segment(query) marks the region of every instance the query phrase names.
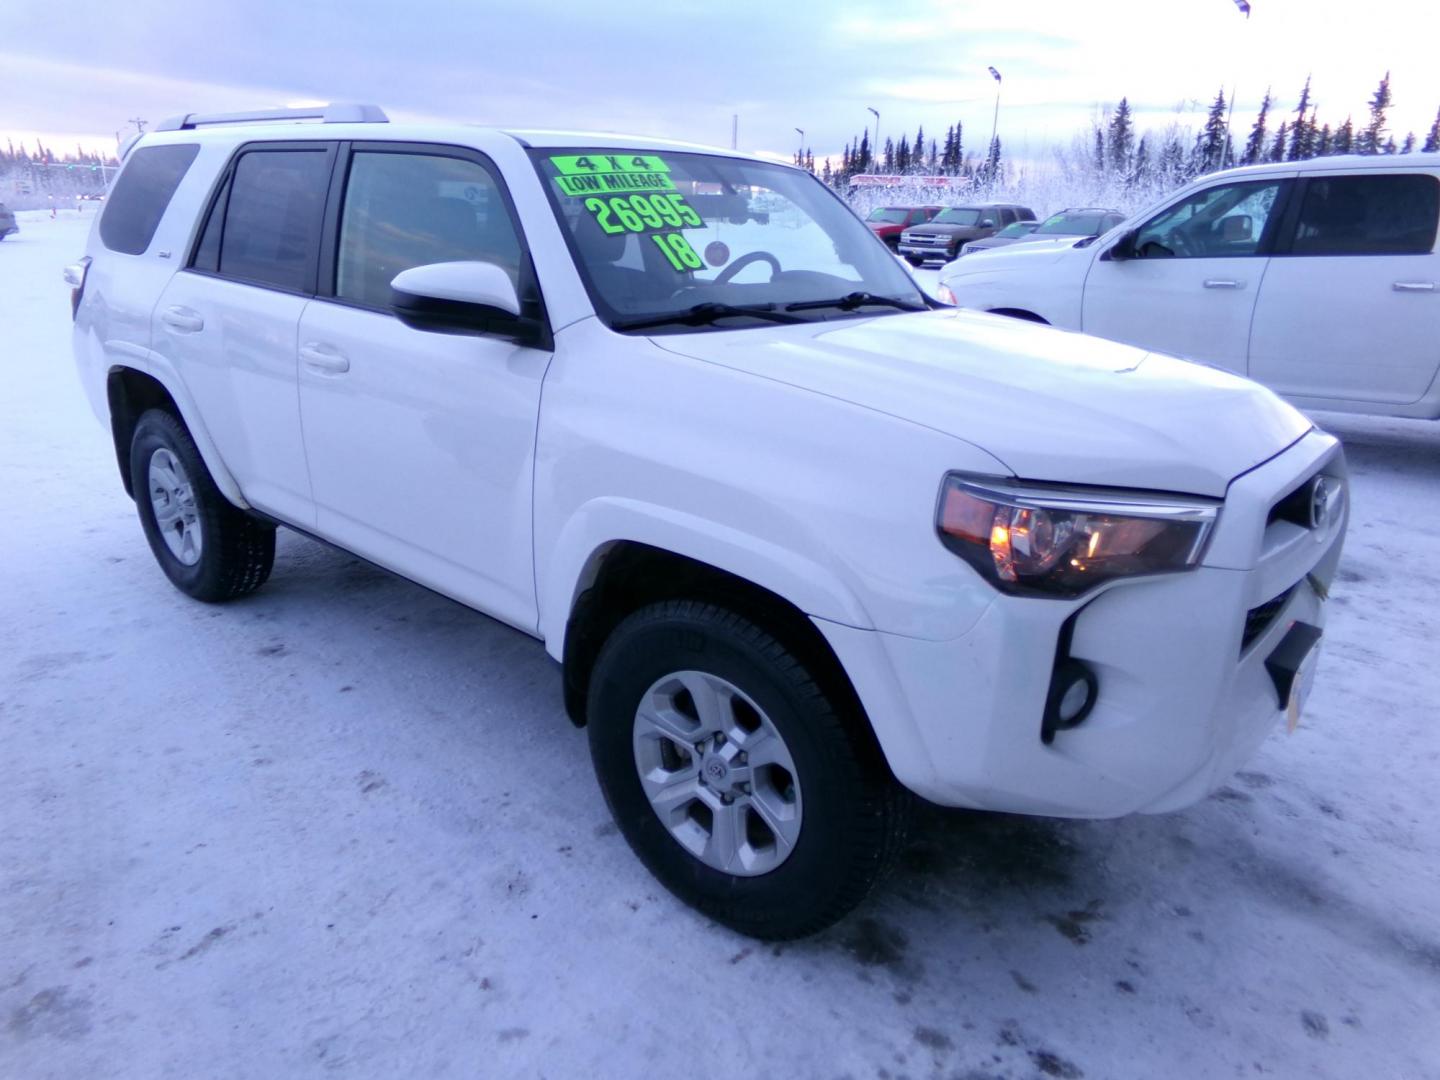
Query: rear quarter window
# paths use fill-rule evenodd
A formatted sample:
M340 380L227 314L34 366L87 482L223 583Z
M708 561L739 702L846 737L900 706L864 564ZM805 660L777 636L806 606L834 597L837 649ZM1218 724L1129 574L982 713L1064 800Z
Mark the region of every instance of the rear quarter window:
M175 192L198 153L199 144L178 144L137 148L117 180L109 197L100 223L100 239L108 250L138 256L146 251Z

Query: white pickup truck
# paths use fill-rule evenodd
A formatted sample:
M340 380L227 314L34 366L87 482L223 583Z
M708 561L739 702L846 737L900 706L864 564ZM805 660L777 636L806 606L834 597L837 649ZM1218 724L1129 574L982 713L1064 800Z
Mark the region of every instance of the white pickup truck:
M1231 374L1083 336L936 305L847 206L808 172L724 151L629 137L389 124L373 105L311 112L176 117L132 146L83 258L70 268L77 365L160 568L187 595L215 603L258 589L272 570L277 525L312 534L535 636L562 666L567 711L588 732L600 784L625 838L664 885L714 919L761 938L801 936L835 921L863 898L902 839L911 792L944 805L1097 818L1185 807L1223 783L1282 717L1297 719L1309 685L1348 510L1340 444L1271 392Z
M1344 157L1239 168L1202 178L1095 239L1034 240L1002 250L969 255L942 268L940 295L951 303L1075 330L1225 368L1257 380L1304 408L1430 419L1440 416L1440 153Z

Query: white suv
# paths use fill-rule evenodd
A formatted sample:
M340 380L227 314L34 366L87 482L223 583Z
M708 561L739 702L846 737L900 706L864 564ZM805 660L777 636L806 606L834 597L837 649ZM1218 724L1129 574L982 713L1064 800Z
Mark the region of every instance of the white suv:
M965 307L1010 314L1216 365L1255 378L1303 407L1429 419L1440 417L1440 153L1328 158L1245 168L1207 176L1096 240L1033 243L952 263L941 271L941 297Z
M319 537L538 637L563 668L566 707L588 734L603 794L633 850L668 888L717 920L757 937L799 936L831 923L863 898L902 838L910 792L947 805L1081 818L1183 808L1223 783L1287 711L1293 724L1307 690L1347 514L1341 446L1268 390L1226 373L1114 344L928 303L903 267L833 193L804 171L719 150L627 137L391 125L372 106L325 109L313 125L191 115L166 123L131 150L82 261L71 267L78 366L161 569L197 600L226 601L259 587L271 571L277 524Z

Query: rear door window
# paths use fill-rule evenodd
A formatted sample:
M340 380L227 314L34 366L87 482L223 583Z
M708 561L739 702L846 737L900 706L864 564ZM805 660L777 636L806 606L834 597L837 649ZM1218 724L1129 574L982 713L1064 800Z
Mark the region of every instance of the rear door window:
M175 192L198 153L199 144L176 144L135 148L110 194L100 223L100 239L107 249L120 253L138 255L146 251Z
M1292 255L1319 256L1422 254L1434 250L1440 216L1440 180L1425 174L1383 174L1321 177L1307 179L1290 251Z
M241 281L294 292L313 293L323 209L333 153L327 146L247 150L236 160L225 188L216 200L192 263L195 269L209 270Z

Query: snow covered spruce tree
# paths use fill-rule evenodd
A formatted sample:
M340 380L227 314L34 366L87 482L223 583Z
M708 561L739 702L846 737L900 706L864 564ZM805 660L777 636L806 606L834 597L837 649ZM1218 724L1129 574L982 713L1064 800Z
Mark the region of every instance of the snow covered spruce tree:
M1437 110L1436 118L1428 132L1427 137L1422 147L1423 152L1440 152L1440 110Z
M1246 142L1240 161L1241 165L1251 165L1263 160L1267 133L1266 129L1268 113L1272 102L1271 91L1267 88L1255 123Z
M1356 140L1355 151L1362 154L1377 154L1383 151L1385 142L1386 114L1392 103L1392 96L1390 88L1390 75L1388 71L1381 81L1369 104L1370 112L1370 121Z
M1233 157L1226 121L1226 102L1222 87L1210 108L1205 124L1197 138L1192 156L1196 175L1206 174L1224 168Z

